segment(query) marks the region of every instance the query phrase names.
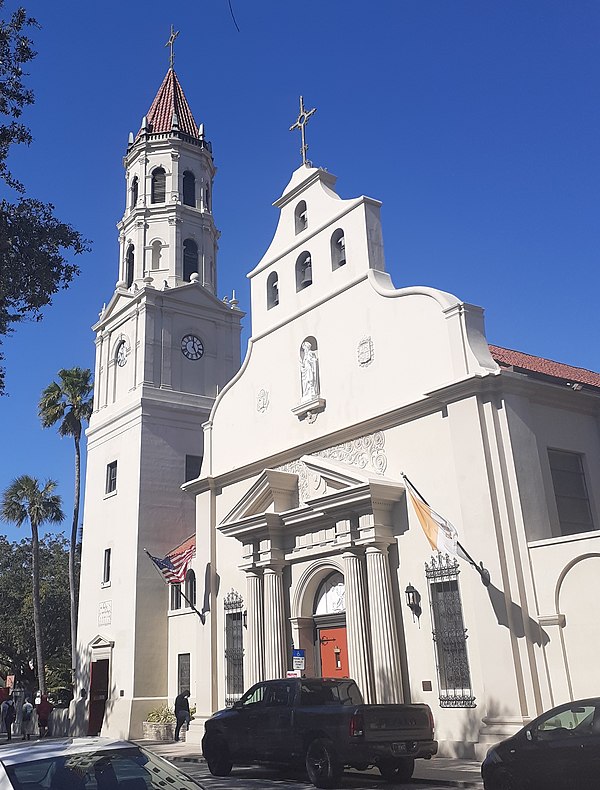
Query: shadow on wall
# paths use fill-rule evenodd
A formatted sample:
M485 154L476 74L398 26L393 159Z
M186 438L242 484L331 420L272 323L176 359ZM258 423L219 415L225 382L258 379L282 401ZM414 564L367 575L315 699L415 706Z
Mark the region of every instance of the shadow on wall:
M512 601L508 602L503 591L490 584L487 588L488 593L498 624L507 628L512 634L518 638L526 637L539 646L545 646L550 641L550 637L543 629L538 622L530 617L525 617L522 608Z
M482 718L482 705L474 708L464 709L460 730L455 739L451 735L440 751L443 756L454 757L466 759L477 759L475 745L479 742L482 726L488 720L501 718L509 714L509 708L491 697L487 701L484 716Z
M201 614L201 621L203 625L205 622L205 617L206 613L210 612L211 582L211 564L210 562L206 564L204 579L204 590ZM214 593L216 598L218 594L220 586L220 575L215 574L215 589Z

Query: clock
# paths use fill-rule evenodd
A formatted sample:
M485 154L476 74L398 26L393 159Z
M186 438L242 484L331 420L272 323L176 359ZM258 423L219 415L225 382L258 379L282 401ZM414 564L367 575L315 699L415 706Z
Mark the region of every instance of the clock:
M125 341L122 341L119 345L117 350L116 359L118 367L123 367L127 361L127 350Z
M204 346L202 340L194 334L187 334L182 338L181 347L182 354L188 359L194 361L200 359L204 353Z

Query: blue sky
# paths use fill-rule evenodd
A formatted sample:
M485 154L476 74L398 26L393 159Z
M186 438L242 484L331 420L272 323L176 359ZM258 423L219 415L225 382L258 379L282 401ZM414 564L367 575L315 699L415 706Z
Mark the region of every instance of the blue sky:
M181 32L175 47L175 67L197 122L204 122L218 169L214 194L214 214L221 233L219 260L219 296L236 291L242 309L248 309L249 293L246 276L267 248L278 215L272 204L299 163L299 138L287 130L297 116L299 94L317 111L308 125L309 158L337 175L341 197L367 194L383 201L382 216L387 267L397 287L416 284L437 287L485 308L489 342L600 371L597 295L600 282L600 4L595 0L438 0L304 0L302 4L269 0L231 0L241 33L234 26L226 0L181 0L175 4L145 0L87 2L34 0L24 4L43 27L32 34L39 54L28 70L37 101L23 118L33 131L34 144L14 152L10 163L30 195L55 204L58 215L93 241L93 251L79 260L83 272L71 288L59 295L41 323L20 326L5 342L8 396L0 399L0 490L21 473L57 479L68 515L72 505L72 442L40 427L36 412L39 395L61 367L94 367L92 326L117 279L117 221L121 218L125 199L123 160L129 131L136 132L169 66L166 44L171 23ZM12 540L20 532L0 525ZM18 5L7 0L5 12Z

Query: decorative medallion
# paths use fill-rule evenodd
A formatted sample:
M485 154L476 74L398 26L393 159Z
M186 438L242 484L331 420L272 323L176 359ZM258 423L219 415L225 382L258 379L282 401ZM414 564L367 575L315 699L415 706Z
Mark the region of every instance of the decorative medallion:
M264 413L268 409L269 403L269 392L263 388L258 393L256 401L256 408L259 413Z
M200 359L204 353L204 346L202 340L194 334L186 334L181 341L181 350L183 355L189 360L195 361Z
M366 367L373 361L374 355L372 338L368 336L360 340L357 347L357 354L358 362L361 367Z

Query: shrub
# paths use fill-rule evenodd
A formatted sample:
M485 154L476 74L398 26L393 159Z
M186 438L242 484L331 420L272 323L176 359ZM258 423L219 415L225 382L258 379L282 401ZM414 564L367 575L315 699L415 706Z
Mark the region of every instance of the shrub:
M146 717L146 721L154 723L158 723L167 724L176 722L176 718L172 709L166 704L150 710Z

